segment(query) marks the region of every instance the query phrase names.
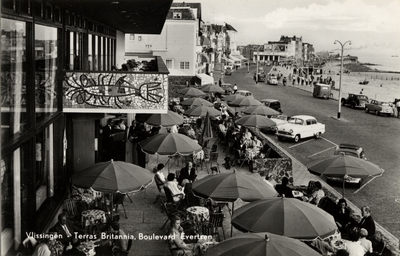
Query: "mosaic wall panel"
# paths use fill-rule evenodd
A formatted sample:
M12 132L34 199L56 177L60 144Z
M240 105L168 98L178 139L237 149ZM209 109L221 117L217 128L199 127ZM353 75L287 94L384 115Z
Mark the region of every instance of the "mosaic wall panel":
M97 72L67 72L64 79L63 86L63 94L64 98L63 105L63 112L107 113L166 113L168 108L168 74L150 73L114 72L105 73Z

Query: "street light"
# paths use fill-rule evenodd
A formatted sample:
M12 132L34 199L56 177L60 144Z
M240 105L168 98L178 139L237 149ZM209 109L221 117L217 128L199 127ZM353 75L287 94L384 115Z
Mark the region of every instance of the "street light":
M351 41L349 40L342 44L340 41L336 40L335 39L334 44L339 43L341 46L341 63L340 72L339 87L338 104L338 111L337 118L340 119L341 111L341 82L342 78L343 62L343 53L344 47L348 42L350 46L351 45Z
M258 84L258 78L259 74L258 65L259 54L259 50L261 46L258 46L257 51L256 67L256 84Z

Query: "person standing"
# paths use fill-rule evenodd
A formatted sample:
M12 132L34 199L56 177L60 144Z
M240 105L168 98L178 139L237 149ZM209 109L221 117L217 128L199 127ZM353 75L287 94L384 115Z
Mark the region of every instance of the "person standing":
M238 89L236 83L233 88L234 92L235 95Z
M221 77L219 80L219 85L221 88L222 82Z
M399 99L396 104L397 114L397 118L399 118L400 116L400 99Z

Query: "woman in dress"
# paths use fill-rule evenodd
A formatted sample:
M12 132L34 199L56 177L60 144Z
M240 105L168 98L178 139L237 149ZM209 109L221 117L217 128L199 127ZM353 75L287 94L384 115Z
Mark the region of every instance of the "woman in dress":
M183 256L184 255L191 256L195 256L199 255L199 249L197 244L186 244L182 238L183 229L181 226L181 220L178 216L174 216L171 220L171 225L169 233L171 250L173 253L173 255L182 255L182 249L184 252Z

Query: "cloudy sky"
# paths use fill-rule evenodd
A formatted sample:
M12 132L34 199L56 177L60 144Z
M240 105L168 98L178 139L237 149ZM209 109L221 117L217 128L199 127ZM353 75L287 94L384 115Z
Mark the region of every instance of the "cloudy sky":
M261 44L271 41L278 41L281 35L292 36L303 36L303 42L312 43L316 51L338 51L339 47L332 43L336 40L344 42L351 39L352 45L345 48L352 53L356 51L363 52L378 51L393 54L400 54L400 0L267 0L189 0L185 2L200 2L202 6L202 21L218 24L228 23L238 31L238 45L255 44ZM184 2L175 0L173 2Z

